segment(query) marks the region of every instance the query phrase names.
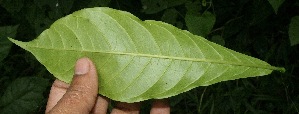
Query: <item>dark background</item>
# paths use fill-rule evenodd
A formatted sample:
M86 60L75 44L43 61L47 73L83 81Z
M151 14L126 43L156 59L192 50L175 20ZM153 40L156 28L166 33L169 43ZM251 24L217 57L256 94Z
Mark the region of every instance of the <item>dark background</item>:
M286 73L275 72L269 75L261 77L242 79L218 83L207 87L200 87L170 98L171 108L172 113L200 113L204 114L213 113L217 114L222 113L238 114L251 113L257 114L261 113L270 114L292 114L299 113L299 58L298 42L292 39L298 39L299 25L299 0L212 0L100 0L0 0L0 106L0 113L44 113L46 103L50 88L54 78L30 53L9 42L6 37L11 37L18 40L25 41L29 41L35 39L42 31L46 29L56 20L75 11L85 8L104 6L122 10L130 12L136 16L143 20L153 20L162 21L173 25L181 29L188 30L195 34L203 36L207 39L234 50L263 60L274 66L280 66L286 68ZM150 106L151 100L143 102L142 113L148 113ZM115 104L112 101L110 108Z

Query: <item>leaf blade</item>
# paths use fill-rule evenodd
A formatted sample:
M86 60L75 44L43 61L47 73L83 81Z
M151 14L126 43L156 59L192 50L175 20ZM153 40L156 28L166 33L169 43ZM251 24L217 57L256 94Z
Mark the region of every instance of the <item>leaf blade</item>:
M299 32L298 34L299 26L298 28L299 22L299 16L296 16L292 18L290 23L289 28L288 35L289 33L289 39L292 47L293 46L299 44Z
M41 104L44 98L43 96L43 92L45 91L47 86L49 86L49 84L48 80L38 77L24 77L22 78L18 78L11 83L6 89L3 96L0 99L0 109L1 107L0 113L8 114L11 113L31 113L40 107Z
M7 56L12 45L12 43L7 39L8 35L10 37L15 37L17 32L18 25L14 26L6 26L0 27L0 62Z
M192 13L187 13L185 17L186 26L188 27L188 30L194 34L204 37L206 37L212 29L215 23L216 19L215 15L214 15L211 13L207 11L202 14L201 15Z
M268 0L268 1L272 7L276 14L277 14L277 12L279 8L281 5L285 0Z
M284 70L280 68L274 67L263 61L239 53L211 42L199 36L194 35L187 31L181 30L171 25L161 22L146 20L148 21L142 21L130 13L107 8L89 8L74 13L56 21L50 28L45 31L35 40L28 43L19 42L11 39L10 40L21 47L31 52L53 75L59 79L69 83L72 78L74 65L77 59L83 57L88 57L96 64L99 77L100 94L108 97L114 100L126 102L136 102L148 99L157 98L166 98L189 90L198 86L205 86L222 81L269 74L274 70ZM248 71L243 69L249 69ZM42 42L47 41L47 43Z

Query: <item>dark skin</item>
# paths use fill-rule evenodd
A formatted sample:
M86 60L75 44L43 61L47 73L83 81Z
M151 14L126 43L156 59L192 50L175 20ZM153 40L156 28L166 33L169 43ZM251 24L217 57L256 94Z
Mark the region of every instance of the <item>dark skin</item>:
M48 101L46 108L46 114L72 114L76 113L81 114L86 114L90 113L97 114L106 114L107 112L109 100L108 98L98 95L98 77L95 66L91 60L87 58L81 58L76 62L75 69L75 74L70 85L61 81L56 79L52 85ZM116 106L112 110L111 114L138 114L140 110L141 103L128 103L118 102ZM151 114L170 114L170 108L167 100L161 100L155 100L152 105Z

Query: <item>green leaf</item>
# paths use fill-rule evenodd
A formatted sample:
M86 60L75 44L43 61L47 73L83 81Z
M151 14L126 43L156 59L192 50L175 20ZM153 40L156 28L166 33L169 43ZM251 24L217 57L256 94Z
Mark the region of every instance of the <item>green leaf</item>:
M24 0L0 0L0 5L4 8L9 12L12 14L14 14L18 12L20 12L24 5Z
M274 70L284 71L284 68L274 67L265 62L231 50L211 42L199 36L194 35L187 31L179 29L169 24L157 21L148 20L142 21L133 15L127 12L102 7L100 8L90 8L81 10L58 20L48 29L43 32L38 38L30 42L22 42L11 39L10 40L21 47L31 52L54 76L63 81L70 83L74 73L73 71L76 60L82 57L88 57L96 64L99 75L99 93L114 100L125 102L136 102L151 99L159 99L173 96L199 86L207 86L218 82L242 78L266 75L270 73Z
M0 62L7 56L9 52L12 45L12 41L11 43L7 38L8 37L15 37L15 34L16 36L18 26L3 26L5 27L0 27Z
M194 13L192 14L197 13L199 13L202 9L202 4L200 0L196 0L193 2L190 1L186 2L185 7L186 8L188 13Z
M259 24L267 19L273 12L271 7L268 3L267 1L263 0L256 0L252 1L252 3L253 5L250 7L249 8L250 11L246 13L249 13L245 15L249 15L251 16L250 19L251 17L250 21L251 20L249 24L251 25L249 26L255 26L253 25ZM245 20L241 20L246 22L246 17Z
M299 44L299 16L296 16L292 18L289 26L289 33L288 31L289 35L291 46L293 46Z
M3 114L21 114L32 113L38 109L43 101L44 100L43 93L46 89L46 88L49 84L48 80L42 78L36 77L25 77L23 78L19 78L13 81L6 89L3 96L1 97L0 102L0 113Z
M63 16L61 14L57 12L58 13L53 14L53 11L50 11L49 13L49 17L43 13L47 10L45 9L46 8L42 9L37 6L33 4L28 4L31 5L27 7L30 7L26 9L25 12L29 14L24 15L26 16L25 17L32 27L33 28L35 29L35 33L38 34L39 34L48 27L49 27L50 24L54 22L48 17L54 18L59 15ZM54 15L56 16L53 16Z
M213 37L212 35L211 41L220 45L223 46L225 45L225 40L221 37L223 36L218 35L214 35Z
M177 20L178 15L178 11L176 9L173 8L169 9L165 10L165 11L161 19L161 21L174 25L175 25L175 24Z
M204 13L200 15L191 13L192 14L188 14L187 12L185 19L186 25L187 26L189 31L194 34L205 37L206 36L207 36L209 32L210 32L213 27L216 20L216 16L211 13L207 11L205 12Z
M277 12L280 6L285 0L268 0L268 1L271 5L277 15Z

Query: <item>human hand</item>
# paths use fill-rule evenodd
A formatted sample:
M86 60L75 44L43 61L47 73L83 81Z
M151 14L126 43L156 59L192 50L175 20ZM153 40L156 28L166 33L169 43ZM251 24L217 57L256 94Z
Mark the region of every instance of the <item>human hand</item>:
M98 96L98 77L95 66L90 59L86 58L81 58L76 62L75 69L75 74L72 81L70 85L63 82L59 80L55 80L51 88L51 89L45 113L50 114L55 114L59 113L68 114L72 113L85 114L91 113L98 114L106 114L107 112L109 99L102 96ZM124 114L126 113L135 114L139 113L141 103L125 103L119 102L112 110L111 114ZM167 100L155 100L152 105L151 114L165 114L170 113L170 108Z

